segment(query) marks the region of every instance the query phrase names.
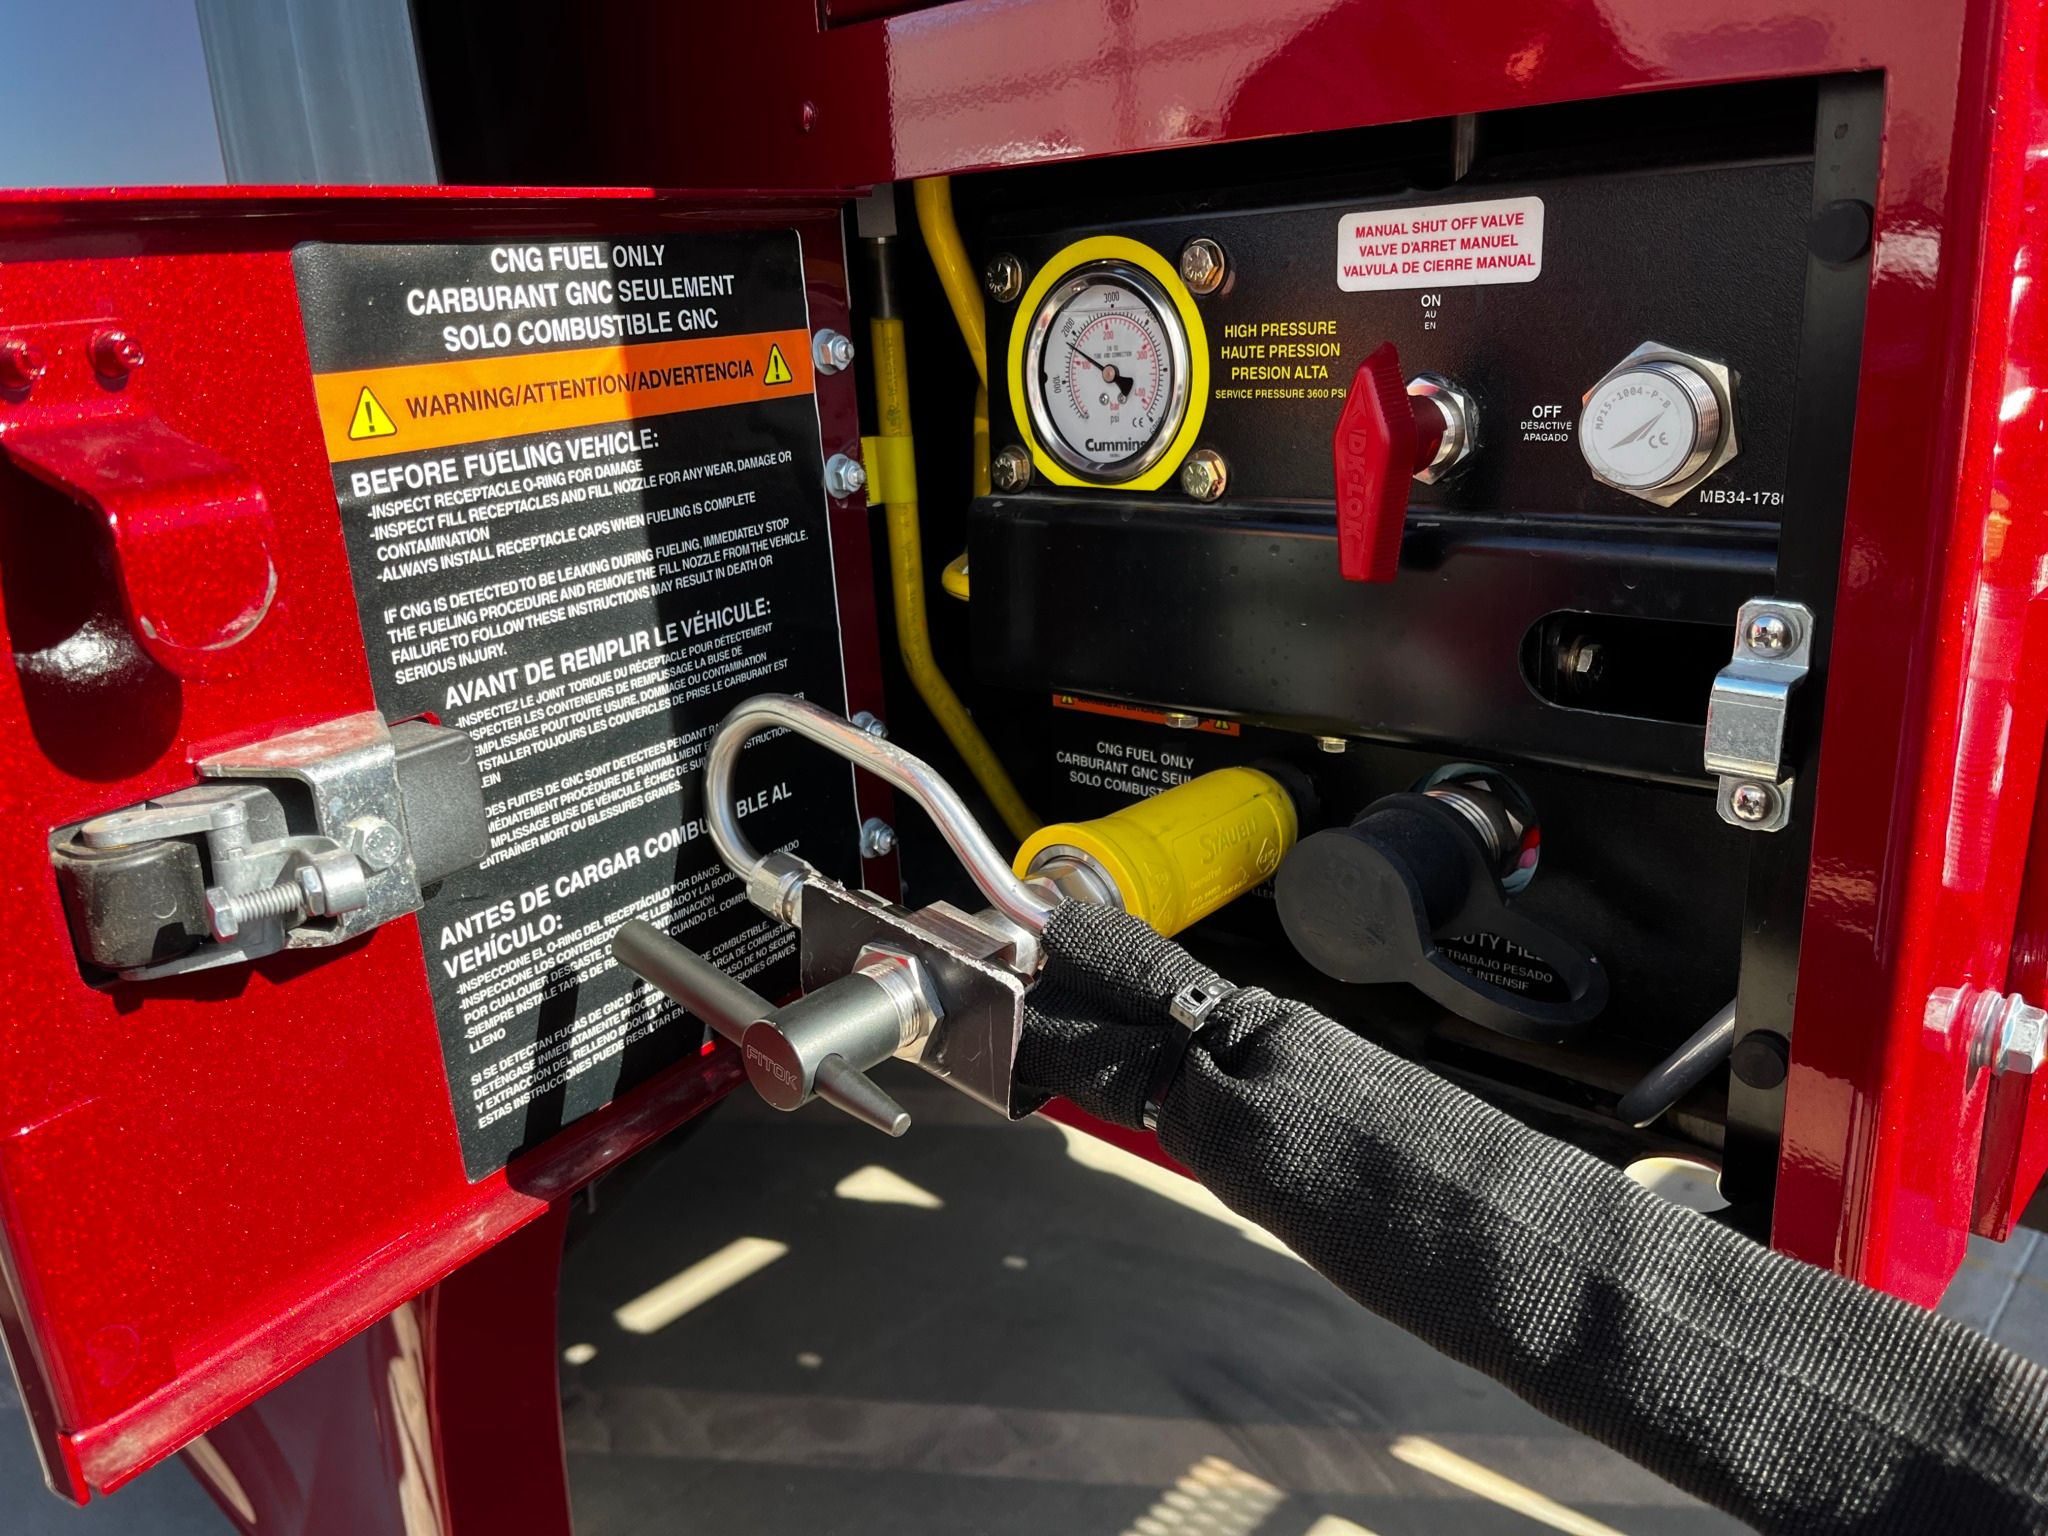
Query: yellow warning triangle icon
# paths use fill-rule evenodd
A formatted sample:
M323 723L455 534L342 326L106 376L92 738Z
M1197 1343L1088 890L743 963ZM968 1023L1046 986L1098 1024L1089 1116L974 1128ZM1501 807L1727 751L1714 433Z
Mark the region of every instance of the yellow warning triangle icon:
M361 390L352 415L347 436L352 440L380 438L396 435L397 427L369 388L365 386Z
M794 377L780 349L778 344L771 344L764 377L764 384L772 386L790 383Z

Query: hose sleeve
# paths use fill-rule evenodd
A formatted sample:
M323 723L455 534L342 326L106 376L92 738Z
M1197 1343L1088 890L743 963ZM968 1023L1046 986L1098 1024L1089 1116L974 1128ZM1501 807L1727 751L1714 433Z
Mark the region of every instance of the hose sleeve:
M1779 1254L1645 1191L1612 1166L1534 1131L1417 1065L1379 1049L1306 1006L1245 988L1219 1004L1188 1052L1160 1116L1160 1144L1235 1211L1267 1228L1356 1301L1693 1494L1768 1533L2048 1532L2048 1375L1960 1325ZM1135 1128L1154 1059L1172 1038L1168 999L1212 972L1133 918L1073 903L1054 914L1019 1056L1019 1083Z

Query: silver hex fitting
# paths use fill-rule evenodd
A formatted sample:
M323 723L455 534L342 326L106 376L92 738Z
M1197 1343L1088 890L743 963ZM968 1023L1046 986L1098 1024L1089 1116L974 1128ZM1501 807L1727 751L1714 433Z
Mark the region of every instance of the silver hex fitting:
M775 919L791 926L800 925L801 895L805 881L815 875L815 870L806 861L792 854L772 852L762 856L744 880L746 895L752 904Z
M1427 400L1437 410L1445 426L1437 451L1429 463L1414 473L1413 478L1424 484L1436 484L1455 473L1472 458L1479 445L1479 415L1477 402L1467 390L1450 379L1430 373L1422 373L1407 381L1406 392L1412 398Z
M899 1051L912 1047L927 1037L946 1012L927 968L917 957L891 946L869 943L858 952L853 970L878 982L896 1006L899 1020Z

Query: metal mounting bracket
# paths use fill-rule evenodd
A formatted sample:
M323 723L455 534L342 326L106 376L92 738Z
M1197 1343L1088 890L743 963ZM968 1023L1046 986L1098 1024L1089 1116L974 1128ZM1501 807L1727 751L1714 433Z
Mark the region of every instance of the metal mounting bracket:
M1705 735L1704 767L1718 777L1717 809L1724 821L1749 831L1780 831L1789 821L1795 781L1785 771L1785 747L1792 694L1809 673L1815 622L1811 611L1801 603L1760 597L1744 603L1738 612L1732 661L1719 672L1711 688Z

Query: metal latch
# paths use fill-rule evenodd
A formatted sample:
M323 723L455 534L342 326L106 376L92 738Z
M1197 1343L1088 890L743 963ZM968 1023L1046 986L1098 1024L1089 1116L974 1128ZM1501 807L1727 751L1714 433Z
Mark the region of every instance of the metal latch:
M414 719L389 728L380 713L365 712L206 757L195 765L201 783L52 833L51 856L82 968L90 978L138 981L250 961L282 950L337 945L422 906L424 889L483 858L491 846L483 790L472 741L460 731Z
M1732 661L1719 672L1711 689L1705 735L1704 767L1719 777L1717 808L1723 820L1749 830L1770 832L1782 829L1789 821L1794 781L1785 771L1785 751L1791 695L1809 671L1814 622L1810 609L1796 602L1759 598L1744 603L1738 613Z

